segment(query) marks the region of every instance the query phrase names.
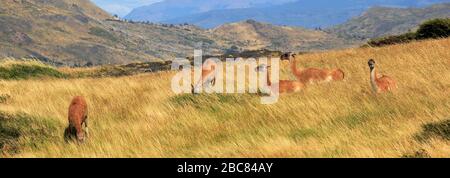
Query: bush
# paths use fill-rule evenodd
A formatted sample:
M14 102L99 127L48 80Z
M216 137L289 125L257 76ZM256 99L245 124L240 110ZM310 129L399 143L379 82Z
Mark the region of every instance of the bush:
M445 18L443 19L438 19L430 20L426 22L421 25L420 26L417 32L417 38L420 39L428 39L445 38L450 36L450 18Z

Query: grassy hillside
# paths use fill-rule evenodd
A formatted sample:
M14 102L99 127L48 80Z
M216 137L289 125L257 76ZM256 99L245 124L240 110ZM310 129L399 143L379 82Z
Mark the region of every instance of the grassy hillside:
M20 61L11 59L6 59L4 60L0 60L0 79L9 80L25 79L36 78L34 79L43 78L62 78L67 76L67 75L59 71L53 67L46 65L41 62L34 60L24 60Z
M242 22L227 24L223 25L211 30L215 35L229 39L233 39L235 40L230 40L232 45L240 47L248 50L265 49L287 51L299 51L322 50L348 47L353 45L346 40L338 37L332 34L317 30L310 30L298 27L294 27L278 26L259 22L252 20L247 20Z
M225 27L210 31L186 24L180 25L155 24L151 23L117 21L94 5L90 4L88 0L40 1L0 1L0 58L6 57L21 58L34 58L55 66L80 66L114 64L125 64L137 62L154 62L172 60L176 57L183 57L193 56L193 49L203 49L204 55L221 55L234 46L244 50L265 48L273 50L281 49L292 50L309 50L326 49L338 47L346 47L345 40L336 38L323 32L296 28L282 27L254 22L229 25L230 29ZM242 32L233 29L247 29L243 35L254 33L259 35L243 39L236 39L234 34ZM255 45L253 41L264 41Z
M414 27L423 20L431 18L449 16L449 4L442 4L422 9L374 8L360 17L354 19L340 26L325 31L319 30L308 30L296 27L288 27L272 25L251 20L238 23L226 24L211 30L202 29L192 25L175 25L127 22L111 20L112 16L95 6L88 0L54 0L36 1L26 0L20 1L12 0L0 1L0 57L27 58L31 57L56 66L83 66L87 65L124 64L139 62L154 62L171 60L177 57L185 57L192 56L193 50L201 48L206 55L220 55L235 47L244 50L264 49L286 51L314 51L332 49L339 49L362 44L365 39L390 34L403 33ZM290 12L299 12L303 9L296 6L288 6L290 10L286 12L281 9L269 9L282 17L276 19L286 19L284 15ZM313 18L304 18L312 22L318 20ZM328 21L330 15L325 13L320 16L327 16ZM337 3L344 6L349 3ZM303 19L296 16L295 19ZM345 10L346 13L354 14Z
M125 64L138 61L145 62L171 60L175 57L185 57L192 52L201 42L206 53L215 54L222 52L228 46L222 46L221 40L203 30L188 25L174 26L155 24L129 23L109 20L113 18L87 0L58 0L36 1L18 1L9 0L0 2L0 58L6 57L25 58L32 57L57 66L83 66L89 63L94 65L107 64Z
M0 104L0 134L0 148L3 152L0 157L404 157L450 157L449 127L450 113L450 39L442 39L376 48L363 48L305 54L298 57L300 67L314 66L327 68L340 67L346 72L347 79L342 82L310 86L301 93L282 95L279 102L273 105L261 105L257 95L174 95L170 89L170 82L173 72L165 72L118 77L67 79L0 80L0 96L6 96ZM71 98L76 95L84 95L89 103L90 115L91 137L85 144L79 145L63 142L63 132L67 122L67 108ZM396 93L374 96L370 91L367 58L373 58L377 60L379 71L397 79L400 87ZM12 120L41 129L46 130L45 134L36 134L21 126L11 124ZM282 78L294 78L288 73L288 68L285 63ZM5 136L4 131L17 131Z

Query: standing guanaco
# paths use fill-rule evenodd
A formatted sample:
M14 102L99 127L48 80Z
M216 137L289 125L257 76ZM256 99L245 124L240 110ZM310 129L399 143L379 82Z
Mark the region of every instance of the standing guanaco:
M298 92L305 88L305 85L301 82L297 81L285 80L280 80L279 83L279 93L287 93ZM273 86L271 80L270 75L268 69L271 67L264 64L259 66L255 69L258 72L262 72L266 71L267 73L267 83L270 88L271 92L275 90L274 85Z
M344 72L340 69L327 70L327 69L308 68L303 70L299 70L297 67L296 54L295 54L288 53L281 56L281 60L289 60L292 72L300 82L307 84L308 83L317 83L324 82L339 81L344 80L345 76Z
M368 63L370 70L370 74L371 86L374 93L382 93L386 92L391 91L397 88L397 84L395 80L388 76L383 75L379 76L377 74L375 67L375 60L371 59L370 59Z
M204 86L205 85L215 85L216 79L215 73L216 71L217 65L214 61L208 60L202 65L201 78L194 84L196 85L191 85L192 89L192 93L194 94L199 92L200 88Z
M70 138L75 135L77 140L82 143L85 139L85 133L86 131L86 136L88 136L88 121L87 123L88 115L88 111L87 104L83 96L77 96L73 98L69 107L68 113L68 117L69 125L66 129L64 134L65 134L66 139L68 137ZM83 130L83 129L83 124L85 128L85 130Z

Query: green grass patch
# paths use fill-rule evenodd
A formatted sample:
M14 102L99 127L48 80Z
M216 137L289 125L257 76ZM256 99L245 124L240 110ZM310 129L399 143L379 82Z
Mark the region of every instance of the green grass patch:
M58 139L57 132L57 123L49 119L43 118L34 117L23 113L13 115L6 113L0 111L0 157L7 156L12 156L16 154L20 153L23 148L37 148L46 142Z
M103 29L104 28L95 27L91 27L93 28L90 28L89 34L103 38L111 41L114 42L118 41L118 40L113 34L108 31Z
M4 66L0 66L0 79L11 80L27 79L34 78L43 78L47 77L56 78L63 78L67 77L67 75L62 73L55 69L47 66L38 65L30 64L32 65L24 64L10 64L12 65Z
M310 137L316 137L320 134L314 129L296 129L292 131L291 132L289 136L292 139L296 141L300 141L306 139Z
M171 98L170 102L175 104L175 106L183 108L189 106L190 106L203 113L206 117L213 118L217 120L225 122L233 118L240 117L238 113L243 113L246 107L252 103L257 102L258 97L253 97L249 94L195 94L197 95L189 94L183 94ZM234 106L242 106L238 108ZM232 109L239 109L237 111Z
M402 158L431 158L431 157L427 151L423 149L421 149L412 153L402 155Z
M450 119L448 120L446 120L434 123L431 123L423 125L422 132L417 135L416 138L417 140L421 141L425 141L433 137L437 137L442 139L450 141Z
M7 102L11 97L10 95L6 94L0 94L0 104L3 104Z
M406 34L390 36L373 39L371 39L368 43L369 46L378 47L389 45L391 45L405 43L411 42L417 39L416 35L417 34L412 32L410 33L406 33Z
M245 94L242 95L234 94L183 94L171 98L171 102L176 104L179 106L186 106L190 105L193 106L198 109L206 109L208 108L213 109L214 112L214 108L210 108L210 107L214 105L233 104L237 104L241 103L246 102L251 98L250 96Z

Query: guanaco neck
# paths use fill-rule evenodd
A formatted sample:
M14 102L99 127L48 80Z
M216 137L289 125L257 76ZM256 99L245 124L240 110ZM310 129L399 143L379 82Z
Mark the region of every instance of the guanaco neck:
M270 72L271 71L267 70L267 82L268 86L272 86L272 85L270 77Z
M297 68L297 62L295 58L292 58L290 61L291 65L291 69L294 75L298 75L302 72Z
M378 91L378 86L376 82L377 78L376 79L377 75L376 70L375 68L372 68L370 74L370 76L372 89L376 94Z

